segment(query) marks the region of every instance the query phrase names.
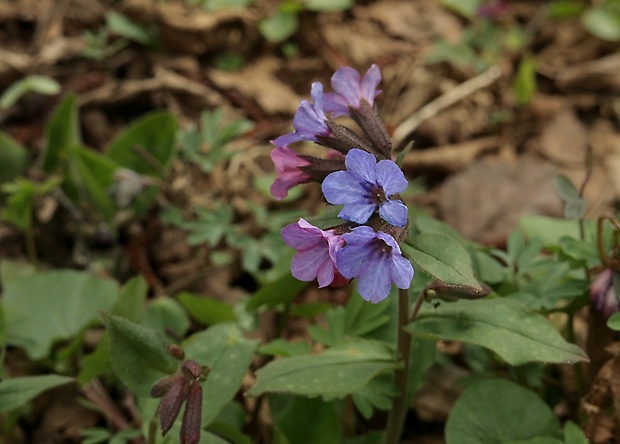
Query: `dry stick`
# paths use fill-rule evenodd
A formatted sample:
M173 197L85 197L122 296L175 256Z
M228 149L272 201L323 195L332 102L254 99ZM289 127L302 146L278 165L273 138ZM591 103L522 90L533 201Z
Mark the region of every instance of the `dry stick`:
M398 152L407 143L412 134L419 126L424 121L436 115L443 110L458 102L474 92L490 85L500 77L501 73L500 67L493 66L481 74L468 80L430 102L421 108L415 113L398 125L393 133L394 146L396 146Z

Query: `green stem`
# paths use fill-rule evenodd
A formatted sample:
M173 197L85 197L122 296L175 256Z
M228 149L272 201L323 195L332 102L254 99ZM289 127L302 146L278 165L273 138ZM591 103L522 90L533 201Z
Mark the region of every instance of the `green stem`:
M395 376L394 381L399 391L399 395L393 398L391 410L389 414L383 444L395 444L399 442L401 436L405 418L408 408L408 404L407 387L410 363L411 337L404 329L409 321L409 294L408 290L399 290L398 312L397 353L397 362L403 362L403 366L395 371ZM420 294L419 299L423 299Z

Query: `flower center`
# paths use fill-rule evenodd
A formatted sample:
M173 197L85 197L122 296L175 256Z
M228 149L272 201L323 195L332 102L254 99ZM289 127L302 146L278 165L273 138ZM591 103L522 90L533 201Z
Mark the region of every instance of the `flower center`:
M380 205L388 200L388 199L382 187L377 186L373 186L371 190L371 198L374 203L378 205Z

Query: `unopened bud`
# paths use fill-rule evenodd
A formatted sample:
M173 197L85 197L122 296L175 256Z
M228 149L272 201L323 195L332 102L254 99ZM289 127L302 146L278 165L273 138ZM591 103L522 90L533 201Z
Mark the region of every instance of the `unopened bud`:
M156 382L151 389L151 396L158 398L164 396L176 382L185 377L177 373L175 373Z
M192 360L187 360L182 363L181 369L182 373L188 378L193 379L197 379L201 376L202 369L201 365L196 362Z
M163 398L159 409L160 423L162 430L162 436L164 436L170 429L174 423L186 398L187 398L190 387L190 382L186 377L179 375L180 377L169 390Z
M183 350L177 345L173 344L174 345L169 345L167 348L168 353L173 357L182 362L185 358L185 354Z
M187 397L187 401L181 428L181 444L197 444L200 439L201 426L202 408L202 386L197 381L192 383Z

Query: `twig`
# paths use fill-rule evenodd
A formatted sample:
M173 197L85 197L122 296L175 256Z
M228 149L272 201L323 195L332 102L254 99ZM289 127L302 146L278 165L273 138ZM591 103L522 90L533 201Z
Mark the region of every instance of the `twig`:
M422 107L418 111L402 122L396 128L393 133L394 146L399 150L408 142L412 134L419 126L424 121L436 115L443 110L458 102L474 92L490 85L500 77L501 73L500 67L493 66L481 74L466 81Z

